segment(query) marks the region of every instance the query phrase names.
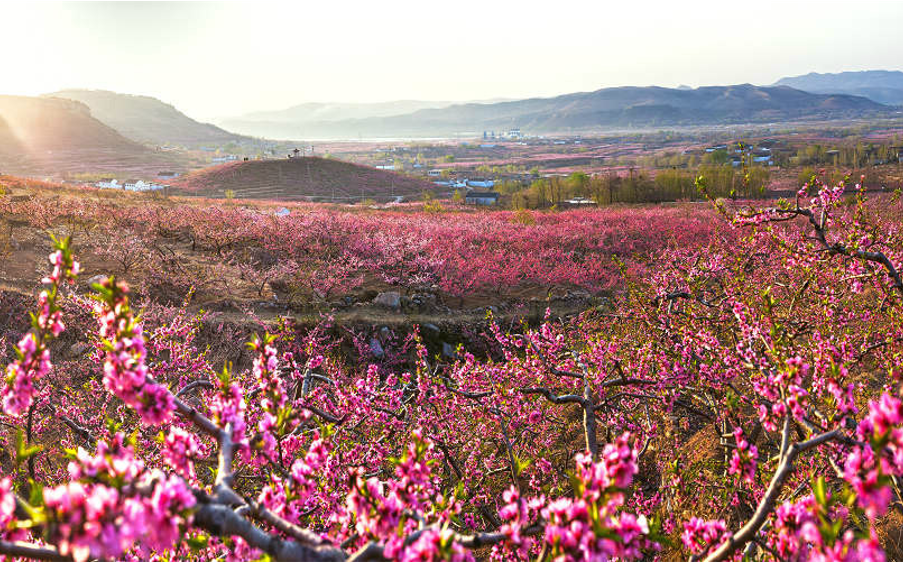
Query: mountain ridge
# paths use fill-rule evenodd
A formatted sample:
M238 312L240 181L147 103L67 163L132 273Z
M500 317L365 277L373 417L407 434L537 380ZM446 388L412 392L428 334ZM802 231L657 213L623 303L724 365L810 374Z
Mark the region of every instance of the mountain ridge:
M764 86L738 85L697 87L693 89L631 86L606 88L545 98L532 98L492 103L475 103L455 104L442 108L425 108L401 115L333 120L318 120L278 125L294 135L281 137L298 139L326 137L450 136L459 132L478 133L482 131L518 128L530 133L587 132L611 128L625 128L763 122L808 119L830 119L876 115L890 112L891 108L860 96L841 94L813 94L784 85Z
M848 94L862 96L883 104L898 106L903 105L903 72L899 71L877 70L867 71L849 71L837 73L822 73L812 72L802 75L783 77L773 84L788 86L815 93L829 93Z
M157 145L169 144L195 146L207 144L222 144L246 140L247 137L229 132L213 124L203 123L189 117L171 105L149 96L126 94L105 90L77 89L69 89L46 94L45 98L58 98L78 101L88 107L94 117L133 141Z
M150 170L173 166L174 159L127 138L114 129L96 119L85 104L72 100L58 98L0 95L0 170L5 173L42 174L73 172L125 170Z

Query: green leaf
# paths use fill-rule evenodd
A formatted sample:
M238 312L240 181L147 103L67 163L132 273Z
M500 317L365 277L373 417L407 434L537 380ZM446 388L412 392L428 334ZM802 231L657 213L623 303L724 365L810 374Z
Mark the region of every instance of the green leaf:
M16 464L17 466L42 450L42 446L38 445L29 446L26 442L22 431L17 428L15 437L16 453Z
M528 468L532 461L529 459L522 459L514 455L515 472L518 476L525 470Z
M31 479L29 479L29 504L34 507L40 507L44 505L43 490L43 486Z
M819 477L814 481L813 488L813 492L816 501L819 505L823 507L827 507L827 502L826 485L825 481L823 477Z
M204 534L200 534L200 535L189 537L186 540L187 545L194 550L201 550L207 547L209 543L209 536Z

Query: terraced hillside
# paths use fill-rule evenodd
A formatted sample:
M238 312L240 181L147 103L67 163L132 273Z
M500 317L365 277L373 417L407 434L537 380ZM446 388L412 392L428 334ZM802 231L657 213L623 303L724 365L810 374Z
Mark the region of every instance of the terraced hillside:
M210 197L224 197L229 190L237 198L285 200L306 200L315 198L339 201L354 201L369 197L383 202L399 196L416 195L436 187L428 181L412 178L392 172L336 160L317 157L303 157L294 159L260 160L236 162L203 169L175 180L172 185L189 194Z

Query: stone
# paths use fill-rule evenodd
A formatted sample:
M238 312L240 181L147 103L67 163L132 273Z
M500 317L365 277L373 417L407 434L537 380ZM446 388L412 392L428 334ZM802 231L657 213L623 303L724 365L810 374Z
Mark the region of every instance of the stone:
M382 358L385 354L384 350L378 339L377 340L375 337L370 339L369 344L370 349L373 355L377 358Z
M457 358L457 353L454 346L447 342L442 342L442 355L448 358L453 359Z
M400 293L393 291L379 293L372 302L376 305L382 306L389 309L396 310L400 309L401 305L401 297Z

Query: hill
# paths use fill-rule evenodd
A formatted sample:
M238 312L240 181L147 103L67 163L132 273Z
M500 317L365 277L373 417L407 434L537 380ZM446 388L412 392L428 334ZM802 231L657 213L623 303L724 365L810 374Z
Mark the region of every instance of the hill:
M85 104L95 118L114 129L133 141L158 145L169 144L191 146L240 142L247 138L229 132L212 124L202 123L187 116L172 106L152 97L123 94L101 90L64 90L44 96L74 100Z
M400 196L416 195L436 187L431 182L405 176L392 172L336 160L317 157L303 157L290 159L240 161L203 169L174 180L171 184L186 193L198 196L223 197L228 189L233 192L235 198L285 200L303 200L317 198L341 201L353 201L368 198L384 201Z
M839 73L811 73L804 75L782 78L774 84L788 86L809 92L826 94L831 93L849 94L868 98L879 103L898 106L903 104L903 72L897 71L874 70L870 71L843 72Z
M888 107L858 96L813 94L785 86L765 87L745 84L681 89L654 87L626 87L606 88L592 92L568 94L550 98L539 98L492 103L455 104L444 108L423 109L403 115L329 121L313 121L303 125L302 138L324 137L447 136L463 133L471 134L489 130L497 131L515 127L531 133L587 132L608 129L762 122L810 119L831 119L880 115L891 111Z
M53 175L71 172L154 171L173 166L176 157L156 152L123 136L112 128L93 117L88 107L77 101L53 98L0 95L0 172L28 175Z

